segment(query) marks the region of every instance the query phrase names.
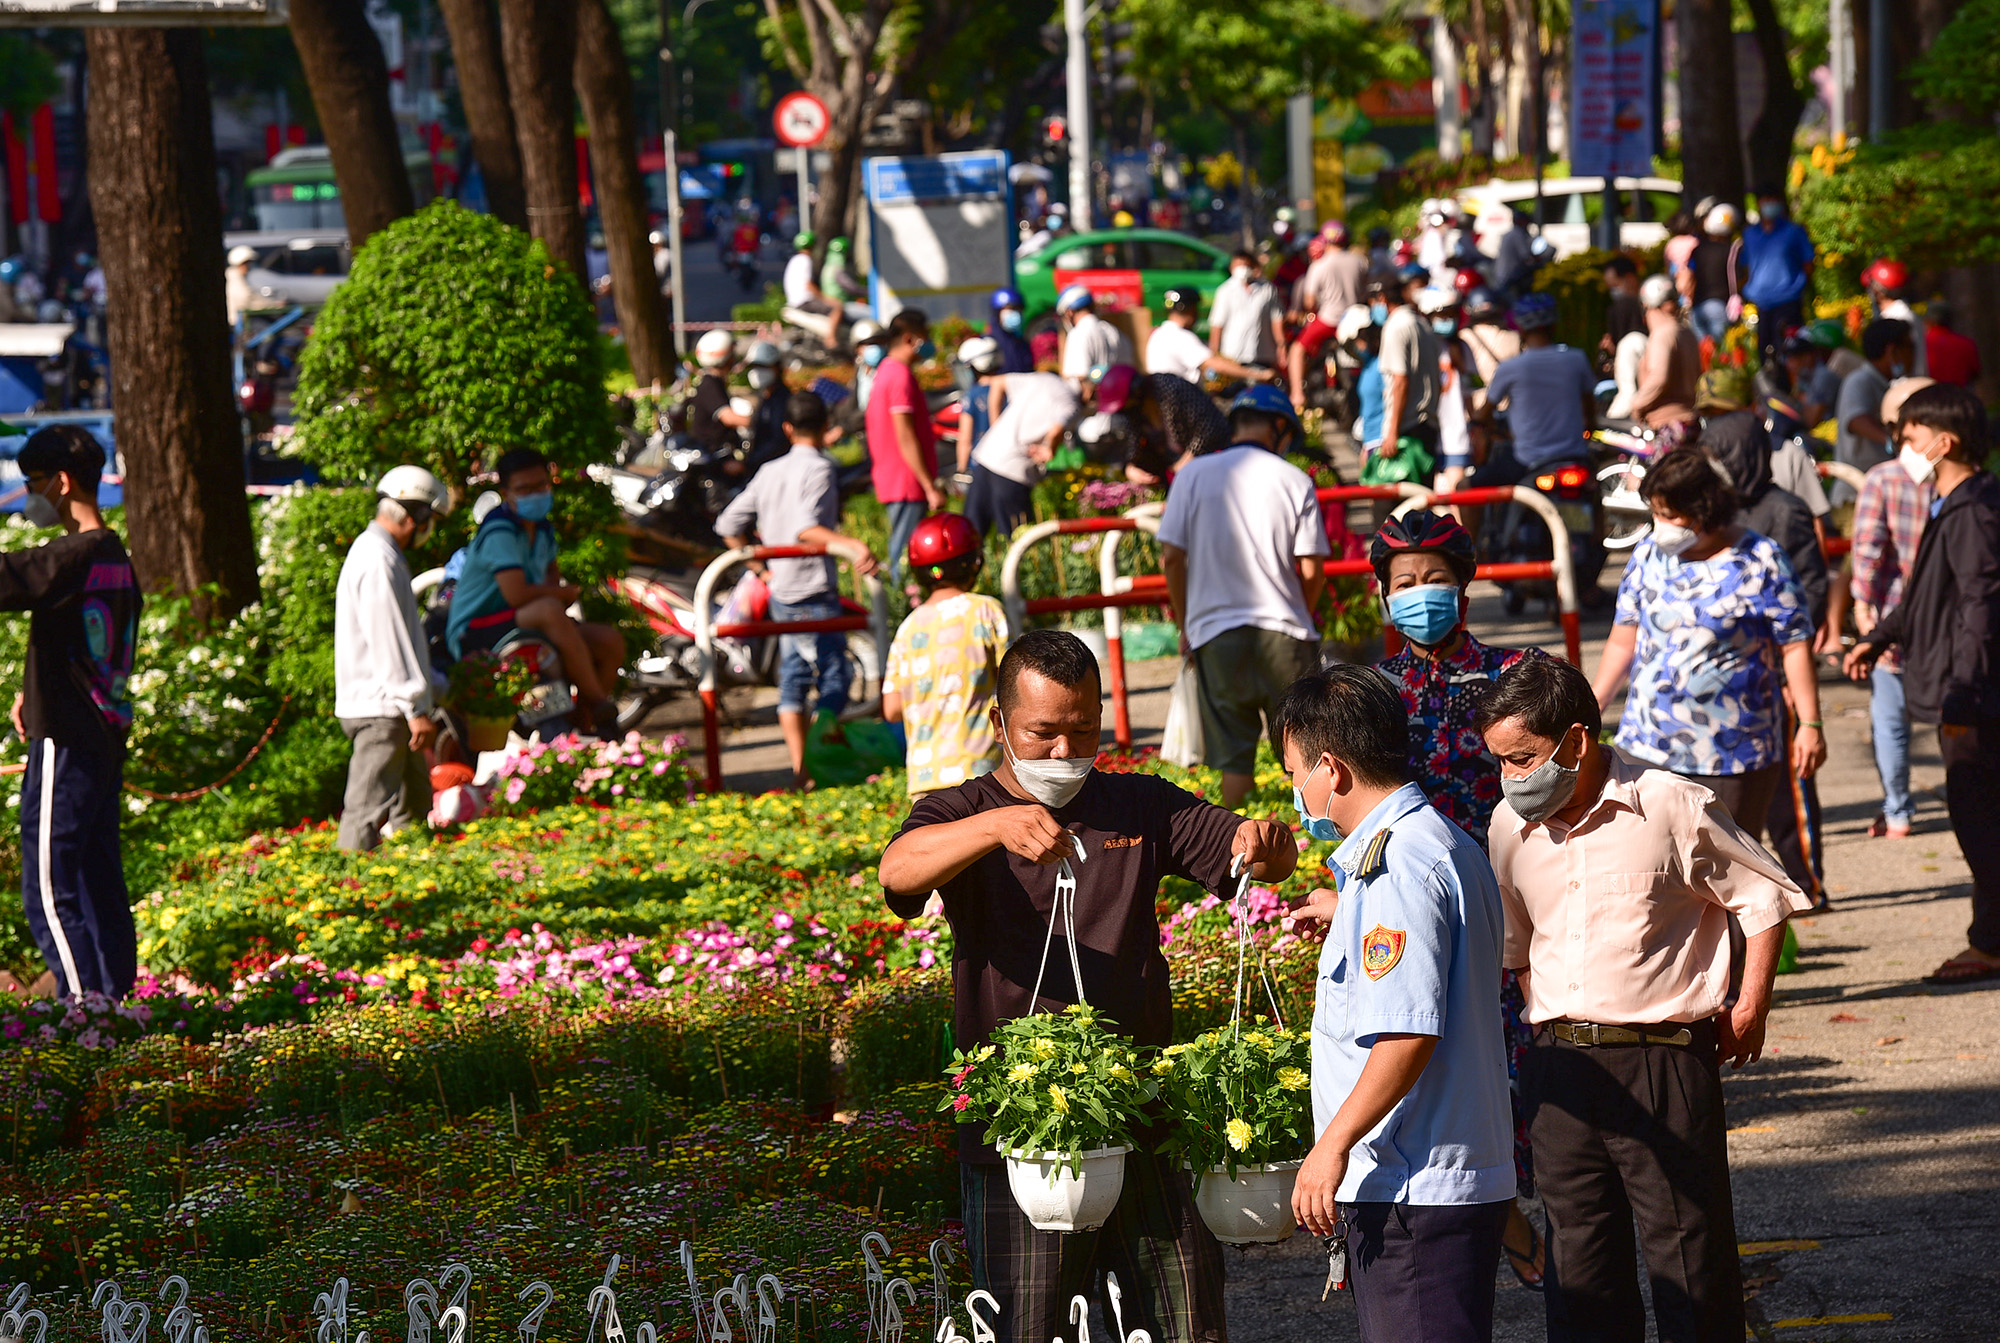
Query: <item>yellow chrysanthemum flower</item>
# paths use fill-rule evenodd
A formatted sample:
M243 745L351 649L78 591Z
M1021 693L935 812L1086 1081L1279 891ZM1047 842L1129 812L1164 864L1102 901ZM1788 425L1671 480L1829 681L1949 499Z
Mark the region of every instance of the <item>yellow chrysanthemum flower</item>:
M1083 1075L1088 1071L1087 1067L1081 1063L1073 1063L1069 1070L1072 1075Z
M1008 1069L1007 1080L1014 1083L1020 1083L1028 1081L1034 1077L1036 1070L1032 1065L1025 1063L1019 1063Z
M1046 1038L1038 1038L1032 1042L1031 1050L1039 1058L1045 1060L1052 1058L1058 1050L1054 1042Z
M1063 1091L1059 1086L1051 1084L1048 1089L1052 1103L1058 1113L1067 1114L1069 1110L1069 1104Z
M1282 1089L1290 1091L1305 1090L1309 1085L1309 1078L1303 1071L1295 1067L1286 1067L1279 1070L1277 1076L1278 1083Z
M1253 1132L1250 1125L1239 1117L1229 1120L1225 1128L1225 1136L1230 1147L1238 1153L1246 1150L1253 1136Z

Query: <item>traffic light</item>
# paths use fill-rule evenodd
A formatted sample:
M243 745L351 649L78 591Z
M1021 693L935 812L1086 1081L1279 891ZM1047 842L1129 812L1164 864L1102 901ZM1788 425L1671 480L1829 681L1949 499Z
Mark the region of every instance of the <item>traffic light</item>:
M1044 144L1051 148L1059 148L1065 144L1067 136L1067 123L1065 117L1058 115L1044 117L1042 128Z

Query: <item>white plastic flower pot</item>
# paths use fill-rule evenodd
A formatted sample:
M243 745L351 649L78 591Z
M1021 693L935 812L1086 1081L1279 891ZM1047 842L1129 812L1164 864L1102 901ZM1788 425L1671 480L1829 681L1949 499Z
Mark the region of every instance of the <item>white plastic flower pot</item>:
M1115 1208L1122 1191L1125 1159L1132 1147L1124 1145L1083 1152L1076 1172L1072 1171L1063 1154L1052 1152L1023 1152L1000 1149L1006 1163L1010 1189L1019 1207L1037 1230L1064 1232L1088 1231L1102 1226Z
M1232 1180L1224 1167L1211 1168L1203 1176L1196 1194L1196 1205L1206 1225L1219 1241L1232 1245L1282 1243L1297 1229L1291 1203L1300 1160L1239 1168L1237 1176Z

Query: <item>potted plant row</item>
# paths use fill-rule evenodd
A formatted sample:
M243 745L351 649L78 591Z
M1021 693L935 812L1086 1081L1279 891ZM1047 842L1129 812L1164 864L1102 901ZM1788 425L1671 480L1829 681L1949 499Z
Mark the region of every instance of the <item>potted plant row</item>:
M953 1089L945 1104L961 1122L981 1122L1005 1161L1014 1199L1038 1230L1094 1230L1108 1218L1122 1191L1124 1162L1153 1102L1163 1101L1169 1134L1159 1151L1179 1157L1194 1173L1197 1206L1217 1239L1236 1244L1280 1242L1295 1230L1290 1208L1293 1180L1309 1141L1309 1043L1304 1033L1273 1027L1262 1017L1246 1028L1221 1028L1146 1058L1089 1007L1075 1004L1060 1014L1034 1014L1004 1023L986 1046L956 1055L949 1071Z

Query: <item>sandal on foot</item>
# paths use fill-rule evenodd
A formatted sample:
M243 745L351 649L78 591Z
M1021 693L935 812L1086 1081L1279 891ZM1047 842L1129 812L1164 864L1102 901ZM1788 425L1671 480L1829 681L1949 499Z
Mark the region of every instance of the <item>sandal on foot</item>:
M1978 982L2000 976L2000 961L1990 961L1968 950L1948 960L1930 975L1925 977L1923 982L1936 985L1951 985Z
M1522 1286L1531 1292L1542 1292L1544 1271L1536 1267L1536 1259L1543 1257L1544 1243L1541 1233L1531 1219L1527 1223L1531 1236L1531 1247L1525 1255L1502 1242L1502 1248L1510 1268ZM1530 1274L1535 1275L1531 1281Z

